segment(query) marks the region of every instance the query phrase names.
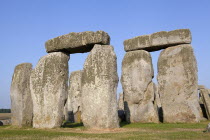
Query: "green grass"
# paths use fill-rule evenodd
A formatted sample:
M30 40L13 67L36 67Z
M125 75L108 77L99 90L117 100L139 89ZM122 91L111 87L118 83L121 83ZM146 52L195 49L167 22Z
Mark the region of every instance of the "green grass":
M152 123L139 123L127 124L126 122L122 122L124 123L121 123L121 127L126 128L137 128L152 129L156 130L154 129L163 130L170 130L176 128L181 128L202 129L202 128L204 129L207 125L208 123L207 122L195 123L173 123L175 124L163 123L158 124Z
M181 124L155 124L151 123L147 124L137 123L131 124L121 123L122 128L118 129L104 132L102 130L98 131L91 131L85 128L82 124L78 124L74 123L75 124L67 123L62 128L54 129L38 129L30 128L24 127L26 128L20 128L12 126L0 126L0 140L15 139L22 140L26 139L33 140L49 140L54 139L52 140L67 139L73 140L80 139L89 139L87 140L96 139L110 139L129 140L127 139L134 140L139 139L143 140L154 139L175 139L179 140L179 139L202 140L210 140L210 133L205 133L203 132L209 122L204 122L193 124L189 124L185 123Z

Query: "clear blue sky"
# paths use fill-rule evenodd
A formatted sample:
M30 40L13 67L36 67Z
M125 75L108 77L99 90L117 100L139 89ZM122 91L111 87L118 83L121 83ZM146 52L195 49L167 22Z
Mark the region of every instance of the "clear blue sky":
M10 85L14 69L16 65L25 62L30 62L34 66L38 63L39 58L47 54L45 51L44 43L49 39L71 32L93 31L102 30L106 31L111 37L111 43L114 47L118 58L118 70L119 78L121 75L121 63L125 53L123 48L123 40L137 36L165 30L166 31L183 28L188 28L192 31L193 40L192 45L193 45L198 64L199 83L205 85L210 89L210 0L140 0L57 0L0 0L0 46L1 50L0 61L0 108L10 108ZM73 54L70 59L70 72L73 71L82 69L84 61L88 54ZM160 51L152 53L155 76L154 81L156 81L157 69L157 62ZM119 83L118 93L122 91L120 83Z

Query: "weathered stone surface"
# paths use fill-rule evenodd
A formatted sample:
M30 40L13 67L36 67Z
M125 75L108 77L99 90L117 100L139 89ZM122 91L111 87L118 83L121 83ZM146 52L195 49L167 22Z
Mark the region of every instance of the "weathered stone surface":
M110 37L109 36L106 32L102 31L98 31L94 32L90 31L85 31L87 32L80 32L78 33L72 32L68 34L64 35L48 40L45 44L46 51L49 53L50 52L64 51L68 53L82 53L91 51L91 50L95 44L109 45L110 41Z
M118 112L119 122L126 121L124 107L124 102L123 93L121 93L119 94L118 105Z
M47 55L41 58L38 63L34 70L32 72L30 79L30 86L31 90L34 109L33 127L36 128L51 128L60 127L62 123L63 119L63 115L64 105L65 102L67 97L68 83L68 65L69 55L66 54L61 52L55 52Z
M198 87L197 80L198 82L197 71L197 65L195 57L191 45L187 44L182 44L184 45L179 45L172 47L166 49L161 52L158 62L158 88L162 105L164 122L174 123L181 122L199 122L201 118L201 110L199 104L197 92Z
M198 90L205 89L206 89L204 85L198 85Z
M154 84L156 83L153 83L155 91L155 102L158 108L162 107L161 106L160 96L158 90L158 86Z
M206 132L210 132L210 123L207 125Z
M153 74L154 74L152 65L152 61L150 53L146 51L142 50L136 50L138 51L128 52L126 53L122 63L122 74L121 81L123 89L124 95L125 110L126 116L126 120L129 122L158 122L158 117L156 109L153 102L154 102L154 97L155 91L154 86L152 82Z
M158 90L158 86L156 85L154 84L156 83L153 83L155 91L155 101L154 102L155 106L157 109L159 120L161 122L163 122L163 114L161 102L160 97Z
M76 121L74 121L74 117L73 110L71 100L69 97L69 95L67 95L67 99L66 103L64 107L64 117L65 121L72 122L72 123Z
M6 119L4 120L0 120L3 124L4 125L11 125L11 119Z
M200 89L200 95L204 105L206 113L208 119L210 119L210 99L208 90L204 88Z
M179 30L168 31L170 32L163 31L151 34L152 35L146 35L140 36L130 39L124 41L124 48L126 52L131 51L138 50L155 51L167 48L168 47L180 44L190 44L192 39L191 38L191 34L189 29L177 29Z
M83 123L86 127L95 128L115 128L119 127L118 117L117 110L117 106L116 91L118 82L117 67L116 56L113 47L109 45L95 45L94 47L88 56L85 62L83 71L82 76L82 119Z
M118 110L124 110L124 104L123 93L121 93L119 94L118 105Z
M31 96L29 78L30 80L30 76L32 69L32 64L30 63L24 63L17 65L15 68L13 76L12 81L10 92L11 102L11 109L12 115L11 119L12 121L12 125L20 126L31 126L32 124L33 106Z
M75 71L71 73L69 81L69 97L71 100L72 106L72 110L73 112L75 117L74 117L75 122L79 122L83 121L81 119L81 84L82 72L81 70L79 71Z

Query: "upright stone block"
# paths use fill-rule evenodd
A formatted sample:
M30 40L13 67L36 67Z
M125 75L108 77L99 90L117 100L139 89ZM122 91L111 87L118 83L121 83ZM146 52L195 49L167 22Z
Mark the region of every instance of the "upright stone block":
M159 121L158 120L157 111L154 105L154 96L155 92L153 82L152 84L153 73L154 75L152 64L152 60L149 52L142 50L138 50L136 51L128 52L126 53L122 63L122 74L121 81L123 89L124 95L125 111L126 115L126 119L127 121L132 123L137 122L142 122L146 123L149 122L153 122L158 123Z
M200 109L197 91L198 87L197 66L196 60L191 45L187 44L182 44L184 45L179 45L172 47L166 49L161 52L158 62L158 88L162 105L164 122L172 123L176 123L181 122L181 123L192 122L199 122L201 118Z
M76 121L74 121L74 116L73 111L71 99L70 100L69 95L67 95L67 100L64 106L64 117L65 121L72 122L72 123Z
M123 93L121 93L119 94L118 105L118 115L120 122L125 121L126 121L124 107L124 98Z
M206 113L208 119L210 120L210 99L209 94L210 94L208 90L209 89L201 88L200 91L200 95L204 105Z
M157 109L159 120L161 122L163 122L163 115L161 102L160 97L158 90L158 86L156 85L155 84L156 83L152 83L154 84L155 93L155 101L154 102L155 106Z
M71 100L72 107L73 113L75 117L74 118L75 122L79 122L78 123L82 122L81 117L81 92L82 88L81 90L81 85L82 71L75 71L71 73L69 81L69 97Z
M78 33L72 32L68 34L64 35L48 40L45 44L46 51L49 53L50 52L64 51L68 53L82 53L91 51L91 50L95 44L109 45L110 41L110 37L109 36L106 32L102 31L98 31L94 32L90 31L85 31L87 32L80 32Z
M32 64L30 63L24 63L17 65L15 68L13 76L12 81L10 92L11 102L11 106L12 118L11 116L12 125L23 127L21 126L32 126L33 107L31 96L30 86L29 82L30 76L32 69Z
M124 110L124 100L123 93L121 93L119 94L118 105L118 110Z
M53 128L60 127L62 123L63 119L63 114L64 104L67 97L68 83L68 65L69 55L66 54L61 52L53 52L55 53L50 53L47 55L41 58L38 63L34 70L32 72L30 79L30 85L32 96L33 103L34 107L33 113L34 113L33 123L33 127L36 128Z
M113 47L109 45L95 45L94 47L88 56L85 62L83 71L82 76L82 117L83 123L85 127L94 128L115 128L119 127L118 117L117 112L117 105L116 92L118 81L116 55L115 55Z

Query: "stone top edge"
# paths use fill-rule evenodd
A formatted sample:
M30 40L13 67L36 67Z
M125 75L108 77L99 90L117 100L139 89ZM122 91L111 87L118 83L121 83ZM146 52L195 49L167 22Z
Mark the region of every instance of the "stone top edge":
M124 43L127 41L141 37L148 37L149 36L150 37L152 35L165 32L166 33L177 31L189 31L191 33L190 29L184 28L186 29L179 29L168 31L163 31L155 32L151 34L142 35L133 37L133 38L128 39L124 40Z
M50 39L45 42L45 47L47 44L47 42L51 41L51 40L65 36L78 34L78 35L86 33L105 33L109 36L110 35L106 32L102 30L97 30L99 31L90 31L76 32L70 32L66 34L61 35Z
M32 68L32 63L24 62L26 63L21 63L17 65L16 64L16 68L21 67L26 65L27 66L31 66Z
M163 31L157 32L150 34L138 36L134 37L135 38L128 39L123 42L124 46L124 50L127 52L129 51L142 50L151 51L155 51L172 46L173 45L186 44L190 44L192 40L191 33L189 29L176 29L178 30L167 31Z
M92 49L95 44L99 44L108 45L110 44L110 38L109 34L103 31L99 30L99 31L92 32L94 31L76 32L71 32L67 34L62 35L49 40L45 42L45 48L47 53L54 52L65 52L70 54L77 53L83 53L88 52Z

